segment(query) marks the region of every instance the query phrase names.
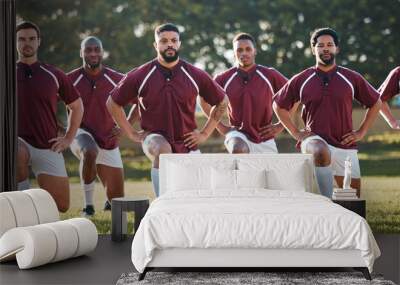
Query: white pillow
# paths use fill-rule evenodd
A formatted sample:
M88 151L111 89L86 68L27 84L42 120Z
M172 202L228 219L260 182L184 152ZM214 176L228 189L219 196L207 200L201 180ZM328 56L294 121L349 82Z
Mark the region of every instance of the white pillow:
M237 188L267 188L267 171L264 169L260 170L236 170L237 184Z
M212 168L211 173L211 186L212 190L223 191L233 191L238 190L244 188L267 188L267 183L266 170L232 170L220 169Z
M236 190L236 170L222 169L211 168L211 189L214 190L226 190L231 191Z
M235 160L229 159L214 160L198 159L199 158L191 159L187 158L176 162L169 162L166 166L167 175L166 180L166 191L190 191L195 190L204 192L205 191L211 191L212 186L211 179L211 172L212 168L229 170L234 169L236 164Z
M304 171L301 167L295 167L286 172L274 169L268 170L267 173L268 189L278 190L299 191L307 191L306 187L307 183L306 178Z
M168 171L167 187L168 191L182 191L191 190L206 189L210 189L211 185L211 179L210 175L211 167L202 167L190 165L181 164L173 163L169 163L167 171Z
M244 170L253 171L262 169L266 170L267 189L276 190L301 191L307 191L307 186L309 182L307 178L308 169L305 160L301 160L293 159L294 160L285 159L267 160L259 158L241 158L237 160L239 170Z

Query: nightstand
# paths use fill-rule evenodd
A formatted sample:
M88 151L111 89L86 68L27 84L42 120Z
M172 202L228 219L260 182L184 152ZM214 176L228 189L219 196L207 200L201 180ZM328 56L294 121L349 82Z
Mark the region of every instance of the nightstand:
M144 216L149 206L149 200L147 197L133 198L124 197L120 198L113 198L111 204L112 202L111 212L112 210L112 223L111 236L113 241L121 241L125 239L127 235L127 217L126 212L133 211L135 212L134 230L136 234L136 232L142 219Z
M344 200L331 200L335 203L340 205L345 208L354 212L360 215L361 217L366 218L366 200L362 199L346 200L342 199Z

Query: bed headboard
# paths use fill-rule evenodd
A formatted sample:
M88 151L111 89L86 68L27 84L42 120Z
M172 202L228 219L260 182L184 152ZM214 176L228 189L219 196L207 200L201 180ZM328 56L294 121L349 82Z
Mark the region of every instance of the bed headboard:
M185 180L189 175L191 171L197 171L196 176L192 183L198 188L207 188L211 179L211 171L212 167L220 169L256 170L261 169L266 169L270 176L267 180L270 182L270 188L280 190L295 190L313 192L313 178L314 168L313 159L311 154L296 154L291 154L162 154L160 157L160 170L159 175L160 195L169 191L171 187L175 187L177 181Z

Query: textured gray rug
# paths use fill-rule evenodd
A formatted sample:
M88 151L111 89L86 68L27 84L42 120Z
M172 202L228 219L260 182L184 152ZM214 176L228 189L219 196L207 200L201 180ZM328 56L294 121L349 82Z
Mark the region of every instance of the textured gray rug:
M392 281L384 280L382 276L378 275L372 275L373 281L366 280L361 273L357 272L268 272L148 272L144 280L138 281L139 273L134 273L122 274L116 285L131 285L136 284L140 285L151 284L164 285L162 284L177 285L195 284L232 285L260 284L275 285L319 284L330 285L364 284L395 285Z

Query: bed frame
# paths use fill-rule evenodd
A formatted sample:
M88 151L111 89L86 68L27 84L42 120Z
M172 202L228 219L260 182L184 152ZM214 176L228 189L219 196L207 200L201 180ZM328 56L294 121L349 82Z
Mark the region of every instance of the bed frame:
M157 268L233 268L239 271L246 271L246 269L255 268L327 268L348 267L361 272L368 281L372 279L359 250L332 250L310 249L239 249L235 248L219 249L192 249L172 248L170 249L156 250L152 260L145 269L139 276L139 280L143 280L147 272Z

